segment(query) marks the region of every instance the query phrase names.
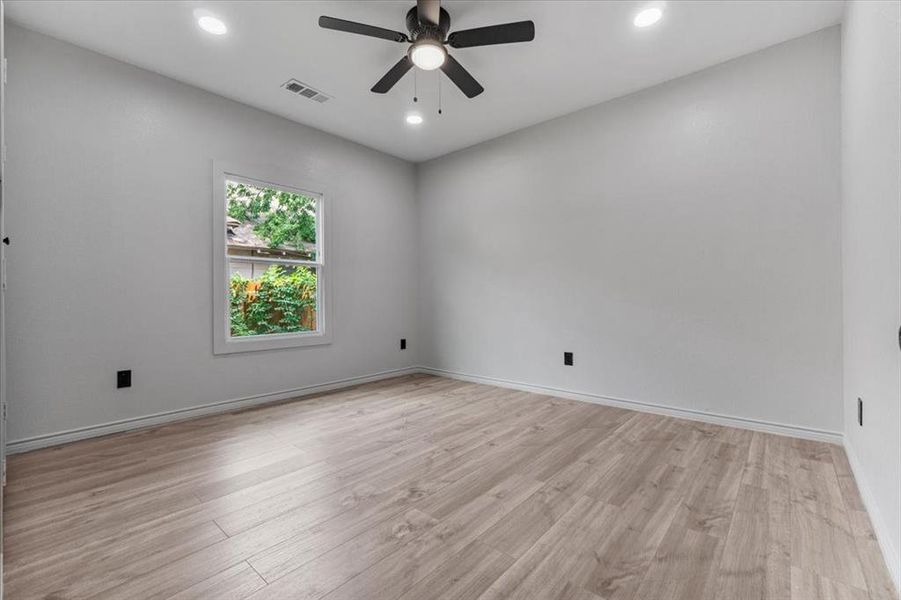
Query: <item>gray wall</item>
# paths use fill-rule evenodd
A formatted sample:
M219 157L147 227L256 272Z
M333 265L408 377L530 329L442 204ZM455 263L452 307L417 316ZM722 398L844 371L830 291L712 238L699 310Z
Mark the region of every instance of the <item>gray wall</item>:
M829 431L842 430L841 385L840 96L840 33L836 26L692 75L467 149L420 166L418 186L421 209L421 306L424 364L450 371ZM575 352L575 367L561 365L564 350Z
M844 399L846 444L859 484L897 586L901 588L901 396L901 363L897 335L901 319L901 114L901 2L849 2L846 7L843 35L842 135L843 144ZM864 427L857 425L857 397L864 398Z
M8 316L10 441L87 426L416 365L415 342L405 353L398 350L399 337L415 339L417 276L415 177L412 165L340 139L21 28L9 27L7 225L14 243L9 254ZM211 160L216 159L283 167L327 186L332 204L334 342L329 346L215 357L212 353ZM134 368L134 388L116 391L115 370Z

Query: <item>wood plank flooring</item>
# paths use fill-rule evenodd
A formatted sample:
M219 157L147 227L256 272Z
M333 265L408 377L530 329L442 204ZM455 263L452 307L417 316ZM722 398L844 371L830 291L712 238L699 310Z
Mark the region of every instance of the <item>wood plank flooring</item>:
M416 374L315 397L82 442L10 457L5 507L5 585L8 599L425 600L437 599L628 600L897 600L844 454L839 447Z

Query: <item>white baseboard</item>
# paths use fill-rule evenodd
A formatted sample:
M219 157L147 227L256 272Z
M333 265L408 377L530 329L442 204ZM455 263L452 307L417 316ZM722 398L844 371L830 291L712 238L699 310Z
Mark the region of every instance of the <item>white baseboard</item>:
M163 424L205 416L312 394L420 372L418 367L407 367L360 376L352 377L280 391L243 397L199 406L158 413L150 415L79 428L12 441L7 443L7 454L15 454L99 436L156 426Z
M423 373L582 401L721 425L837 444L843 444L843 437L841 433L673 407L652 403L623 399L587 392L581 392L548 386L518 382L499 378L475 375L423 366L413 366L269 393L249 396L193 407L79 428L12 441L7 444L7 454L15 454L89 438L164 424L317 393L414 373Z
M725 415L689 409L677 408L659 404L623 399L587 392L581 392L535 384L530 384L492 377L488 377L429 367L419 367L420 372L462 380L554 396L586 402L611 406L731 427L818 441L841 445L843 440L843 434L838 432Z
M846 437L843 445L860 494L861 499L868 514L879 545L897 592L901 591L901 556L889 536L889 532L884 520L882 513L874 498L854 450Z
M705 412L619 398L586 392L580 392L536 384L530 384L492 377L481 376L423 366L413 366L269 393L249 396L193 407L164 412L11 441L7 445L7 454L15 454L89 438L154 426L312 394L414 373L423 373L588 402L733 427L838 444L842 444L843 437L841 433Z

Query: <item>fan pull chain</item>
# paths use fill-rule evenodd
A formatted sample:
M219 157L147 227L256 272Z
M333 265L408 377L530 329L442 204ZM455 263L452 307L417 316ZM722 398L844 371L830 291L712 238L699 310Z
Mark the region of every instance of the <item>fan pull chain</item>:
M413 102L416 103L418 102L417 73L415 68L414 71L414 93Z
M439 72L438 77L438 114L441 115L442 113L442 94L441 77Z

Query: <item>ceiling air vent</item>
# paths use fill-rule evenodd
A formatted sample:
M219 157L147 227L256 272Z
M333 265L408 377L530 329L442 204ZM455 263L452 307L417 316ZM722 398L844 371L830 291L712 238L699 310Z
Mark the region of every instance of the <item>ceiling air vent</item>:
M295 79L291 79L284 83L281 87L294 94L322 103L328 101L331 97L312 87Z

